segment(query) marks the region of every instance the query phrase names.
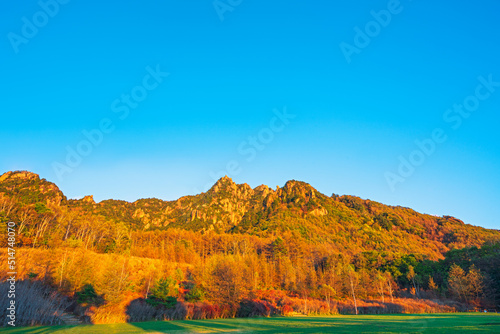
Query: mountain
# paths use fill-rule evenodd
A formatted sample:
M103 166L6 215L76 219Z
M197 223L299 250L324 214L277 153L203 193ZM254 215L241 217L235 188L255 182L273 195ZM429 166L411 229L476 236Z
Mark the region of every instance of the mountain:
M349 254L372 251L381 253L420 254L430 259L440 259L447 250L480 245L489 240L500 240L500 231L465 224L458 219L448 216L439 217L419 213L409 208L387 205L353 196L324 195L305 182L290 180L281 188L273 189L263 185L252 189L248 184L236 184L227 176L220 179L207 192L192 196L185 196L173 201L164 201L156 198L140 199L134 202L107 200L96 203L91 195L78 200L67 198L55 184L27 171L6 172L0 176L0 218L1 222L14 221L20 226L20 243L27 245L40 244L57 245L68 239L79 240L86 243L105 242L117 244L116 234L125 241L133 231L155 231L173 229L188 230L201 233L215 233L242 234L265 238L287 235L291 239L299 239L310 244L323 244Z

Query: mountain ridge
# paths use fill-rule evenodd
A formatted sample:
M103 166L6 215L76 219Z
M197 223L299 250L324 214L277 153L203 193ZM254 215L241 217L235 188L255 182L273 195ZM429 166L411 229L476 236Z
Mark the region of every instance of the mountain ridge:
M11 203L16 209L0 218L13 220L28 219L32 223L26 225L26 240L33 240L36 231L30 231L31 225L36 230L37 222L42 215L54 223L54 230L67 222L62 217L75 216L74 220L99 229L108 224L115 233L130 233L134 231L154 231L174 228L202 233L210 232L248 234L260 237L268 237L286 234L313 243L325 243L354 254L365 251L419 253L433 259L441 258L448 249L478 246L491 239L500 240L500 231L469 225L456 218L449 216L440 217L419 213L410 208L388 205L350 195L324 195L306 182L291 180L286 182L284 186L273 189L265 185L252 188L247 184L237 184L227 176L220 178L208 191L195 195L189 195L170 201L153 198L145 198L130 202L111 199L95 202L91 194L79 199L68 199L56 185L29 171L4 172L0 177L0 204ZM65 238L80 236L87 232L78 231L75 223L66 228Z

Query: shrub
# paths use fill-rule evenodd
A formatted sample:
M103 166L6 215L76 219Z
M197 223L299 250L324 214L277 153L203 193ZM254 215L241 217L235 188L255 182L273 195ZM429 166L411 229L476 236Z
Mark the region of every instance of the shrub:
M261 316L268 317L272 315L281 314L280 310L273 305L269 301L263 300L259 300L243 299L240 303L237 314L238 317L256 317Z
M16 326L51 325L58 325L63 323L61 316L70 303L67 298L61 295L49 286L43 284L39 281L33 281L25 280L16 282L16 317L15 322ZM0 285L0 295L4 298L7 294L10 284L9 282L2 282ZM7 320L8 311L6 307L0 308L0 318Z
M156 283L151 291L150 295L146 301L148 303L153 306L163 305L168 308L173 308L177 303L177 299L173 295L178 293L178 285L176 281L170 277L159 279Z
M189 291L187 292L185 296L185 300L189 302L195 302L202 301L205 297L205 293L202 288L197 285L192 284L190 287Z
M164 298L166 299L158 299L154 297L153 297L146 299L146 302L152 306L155 307L159 306L163 306L167 308L171 308L175 307L177 303L177 299L175 297L169 296L167 297Z
M103 298L96 293L94 287L90 284L85 284L81 289L81 290L75 293L75 295L76 299L79 304L95 305L99 305L103 303Z

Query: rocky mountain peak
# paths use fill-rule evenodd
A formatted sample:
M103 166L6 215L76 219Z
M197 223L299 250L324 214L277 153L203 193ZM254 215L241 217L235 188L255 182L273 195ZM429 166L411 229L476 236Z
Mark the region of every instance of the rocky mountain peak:
M236 184L232 179L227 176L224 176L216 182L208 192L210 194L225 197L229 197L235 199L240 199L245 200L249 198L254 195L254 191L247 183L241 184Z
M254 189L255 192L259 194L264 198L269 194L272 193L274 193L273 189L265 185L260 185Z
M88 196L84 196L81 200L81 201L86 203L95 204L95 202L93 198L93 195L86 195Z
M279 189L277 192L279 197L284 201L288 202L290 201L296 203L300 203L303 201L306 203L315 198L316 198L318 193L317 190L307 183L301 181L291 180L286 183L284 187Z
M27 171L8 171L0 176L0 182L10 178L11 179L30 180L34 180L39 179L39 175L38 174Z
M218 188L214 191L218 191L218 190L226 187L229 186L235 185L234 181L226 175L218 180L217 181L212 188Z
M285 185L281 190L286 193L305 196L307 194L314 196L314 194L316 191L311 185L305 182L293 180L289 181L287 181Z

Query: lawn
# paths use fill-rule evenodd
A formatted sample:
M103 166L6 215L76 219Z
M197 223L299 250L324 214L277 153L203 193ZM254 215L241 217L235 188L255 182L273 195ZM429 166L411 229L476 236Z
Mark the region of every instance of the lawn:
M422 332L435 333L461 332L466 333L477 331L484 332L495 332L500 333L500 314L487 314L477 313L471 314L452 314L404 315L373 315L314 317L289 317L238 319L196 320L132 323L104 325L60 326L50 327L30 327L0 330L3 333L35 333L39 334L52 333L82 333L87 334L140 333L226 333L230 332L247 333L382 333L418 333Z

